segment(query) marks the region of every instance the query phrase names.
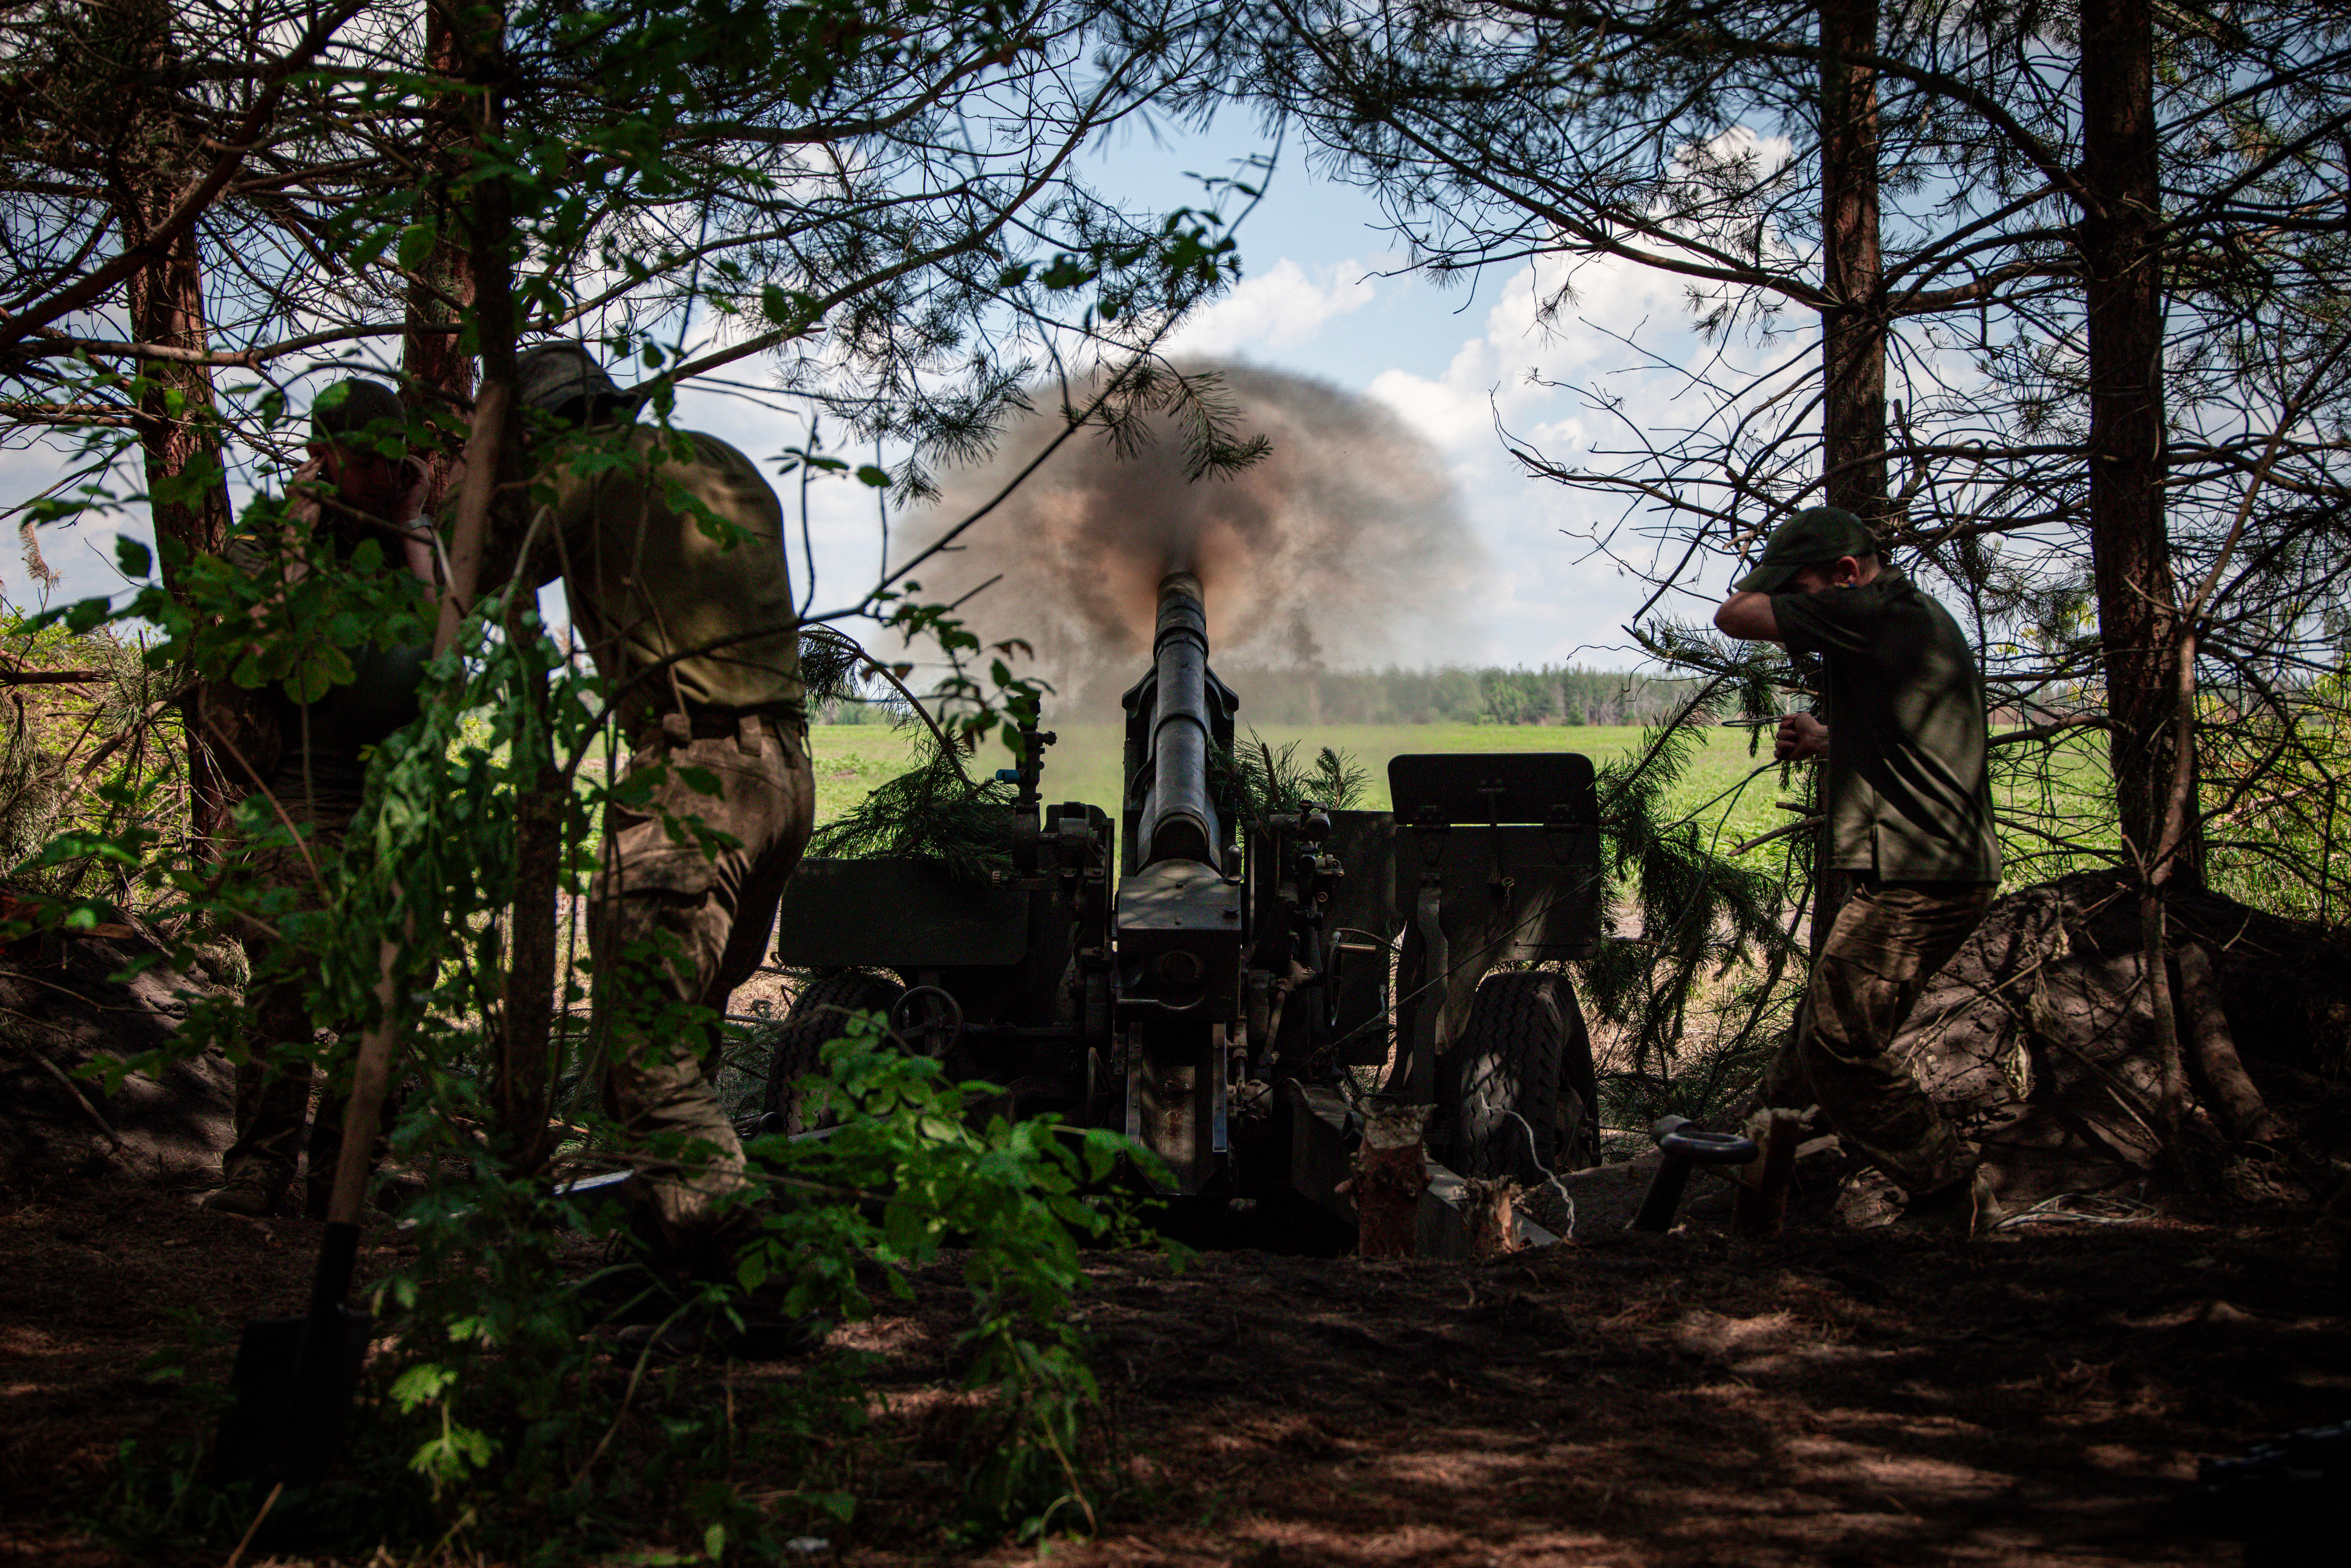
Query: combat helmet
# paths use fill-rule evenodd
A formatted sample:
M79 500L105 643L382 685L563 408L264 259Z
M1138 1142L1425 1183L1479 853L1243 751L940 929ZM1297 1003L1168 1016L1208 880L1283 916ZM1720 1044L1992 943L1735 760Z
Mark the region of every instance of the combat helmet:
M586 347L572 340L552 340L531 344L517 356L517 401L525 409L535 409L577 423L632 408L635 400L621 390Z

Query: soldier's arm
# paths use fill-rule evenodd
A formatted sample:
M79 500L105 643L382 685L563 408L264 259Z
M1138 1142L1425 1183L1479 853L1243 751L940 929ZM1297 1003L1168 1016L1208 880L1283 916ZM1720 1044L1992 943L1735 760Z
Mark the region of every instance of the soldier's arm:
M430 591L438 591L441 580L430 521L424 516L424 501L430 477L424 465L413 456L407 460L410 481L394 512L393 520L403 529L402 558L411 574ZM456 479L454 476L450 488L455 489Z
M1772 605L1771 595L1762 592L1735 591L1719 607L1714 617L1715 626L1726 635L1743 640L1776 642L1784 642Z

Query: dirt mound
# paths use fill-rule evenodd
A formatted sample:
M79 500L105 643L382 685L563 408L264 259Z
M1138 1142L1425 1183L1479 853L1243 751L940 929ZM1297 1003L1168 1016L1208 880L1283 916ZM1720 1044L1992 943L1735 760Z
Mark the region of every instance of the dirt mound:
M2209 894L2174 894L2168 901L2169 962L2162 977L2178 1012L2182 1051L2169 1059L2160 1046L2136 893L2116 874L2082 874L2008 894L1928 990L1899 1042L1933 1094L1964 1117L2011 1204L2141 1184L2149 1191L2213 1194L2239 1203L2305 1203L2350 1147L2351 944ZM2282 1135L2251 1143L2227 1092L2195 1044L2199 1020L2208 1032L2220 1022ZM2198 1016L2199 987L2184 983L2177 956L2190 942L2208 955L2221 1019Z
M131 1071L113 1089L76 1074L94 1060L129 1061L171 1045L193 1000L220 989L211 975L190 976L159 964L121 980L135 960L155 957L161 949L131 924L123 936L40 935L0 947L0 1185L32 1185L64 1176L85 1181L120 1176L175 1184L210 1178L231 1135L234 1069L216 1051L173 1062L160 1073Z

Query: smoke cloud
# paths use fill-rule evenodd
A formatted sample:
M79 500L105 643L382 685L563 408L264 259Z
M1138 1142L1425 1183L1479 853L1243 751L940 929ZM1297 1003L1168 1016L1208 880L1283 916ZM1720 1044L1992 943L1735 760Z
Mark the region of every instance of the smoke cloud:
M1172 418L1154 416L1149 444L1123 458L1098 431L1080 431L961 542L968 548L919 571L927 598L953 599L1000 573L1004 580L972 600L963 612L989 640L1023 636L1038 649L1040 671L1070 698L1132 682L1153 637L1158 580L1173 570L1195 570L1205 585L1213 659L1221 667L1362 666L1401 658L1420 663L1449 641L1487 573L1482 553L1461 522L1452 487L1437 451L1385 407L1317 380L1242 364L1193 361L1180 369L1217 375L1241 438L1264 434L1271 451L1239 475L1186 480L1183 438ZM1057 405L1008 429L987 464L943 476L941 498L914 531L931 540L993 496L1062 428Z

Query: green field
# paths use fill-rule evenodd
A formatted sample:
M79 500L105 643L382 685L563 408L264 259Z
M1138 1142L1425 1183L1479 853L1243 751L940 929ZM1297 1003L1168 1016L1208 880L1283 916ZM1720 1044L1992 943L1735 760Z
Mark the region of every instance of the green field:
M2094 844L2113 848L2115 837L2104 795L2104 740L2086 734L2064 742L2025 777L2012 771L2022 752L1996 752L1993 799L2002 820L2011 887L2096 863L2078 852ZM1411 752L1578 751L1601 763L1627 755L1640 743L1638 727L1434 725L1270 727L1256 733L1274 747L1299 740L1303 754L1328 744L1371 775L1368 807L1389 808L1385 764L1395 756ZM1809 768L1802 768L1784 785L1766 749L1750 758L1747 729L1713 728L1704 732L1705 746L1669 796L1673 807L1702 822L1712 843L1724 852L1795 821L1774 802L1806 799ZM913 736L883 726L818 726L811 731L820 822L837 817L880 783L906 769L914 751ZM1116 814L1122 727L1099 723L1057 725L1061 741L1047 753L1042 791L1049 801L1084 800ZM1008 765L1008 753L992 741L973 763L975 770ZM1750 853L1759 866L1771 860L1778 844ZM2074 853L2056 849L2052 838L2071 840Z
M1330 745L1373 776L1367 808L1389 807L1385 766L1393 756L1419 752L1576 751L1602 764L1635 748L1642 732L1635 727L1447 725L1364 726L1333 725L1314 728L1271 727L1256 733L1275 747L1299 740L1304 754ZM1708 731L1706 747L1672 795L1676 804L1709 821L1724 849L1792 821L1771 802L1802 792L1782 790L1771 768L1748 782L1761 759L1750 759L1746 730ZM810 731L820 821L837 817L883 780L905 770L915 747L912 735L880 726L820 726ZM1061 741L1048 751L1041 791L1050 801L1084 800L1115 814L1120 794L1121 726L1105 724L1056 726ZM1001 744L990 743L974 764L976 769L1009 764Z

